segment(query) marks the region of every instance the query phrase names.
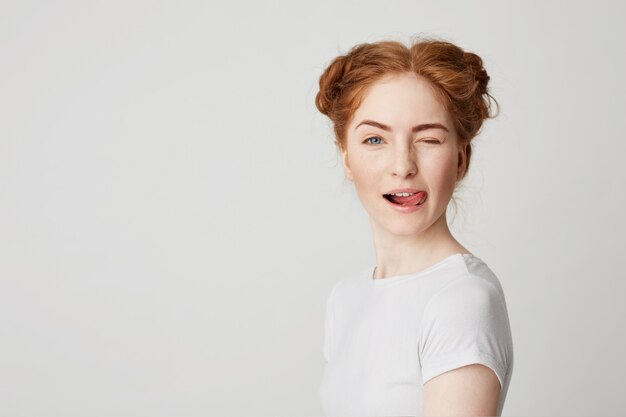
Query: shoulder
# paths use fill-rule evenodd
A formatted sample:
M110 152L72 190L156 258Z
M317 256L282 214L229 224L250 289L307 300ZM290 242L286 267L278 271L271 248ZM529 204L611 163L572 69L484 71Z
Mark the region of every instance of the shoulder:
M344 276L333 283L328 293L326 301L328 313L339 314L344 311L352 309L362 301L366 295L367 285L366 277L367 273L367 269L362 269Z
M368 280L368 276L372 271L372 267L366 267L353 272L337 280L332 286L330 291L330 295L336 298L340 298L344 296L352 297L359 292L367 289Z
M500 302L504 303L504 293L500 281L494 272L488 267L486 263L479 258L472 255L462 257L461 268L457 269L457 275L452 279L445 283L431 298L428 304L429 307L435 307L439 305L445 306L451 304L455 306L474 306L478 307Z
M506 301L499 281L495 274L481 261L476 262L471 259L467 264L467 270L441 288L429 300L425 310L425 318L434 320L453 319L460 321L483 320L494 315L506 314Z

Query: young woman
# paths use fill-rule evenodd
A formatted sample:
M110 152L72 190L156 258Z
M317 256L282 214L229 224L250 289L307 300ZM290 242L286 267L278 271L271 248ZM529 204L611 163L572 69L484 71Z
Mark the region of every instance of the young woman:
M353 182L360 201L369 215L376 255L376 265L340 280L333 287L327 301L325 339L323 351L326 362L319 390L326 416L384 416L453 415L492 416L501 414L513 369L513 345L504 293L497 277L486 264L455 239L448 228L446 210L456 186L466 176L472 153L472 141L486 118L492 117L487 83L489 79L480 57L451 43L435 39L420 39L407 46L391 41L357 45L346 54L335 58L321 75L316 107L331 120L346 177Z

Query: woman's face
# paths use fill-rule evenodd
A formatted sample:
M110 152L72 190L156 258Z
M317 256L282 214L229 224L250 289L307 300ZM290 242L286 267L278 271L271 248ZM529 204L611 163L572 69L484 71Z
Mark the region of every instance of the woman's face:
M465 168L465 151L459 147L451 116L437 99L428 81L412 73L404 73L385 77L369 87L347 128L346 144L342 152L344 169L348 178L353 181L360 200L374 223L396 235L416 235L428 230L442 215L445 223L445 212L452 195L457 178L461 178ZM403 188L409 188L418 193L404 206L390 202L384 195ZM418 207L414 204L423 201Z

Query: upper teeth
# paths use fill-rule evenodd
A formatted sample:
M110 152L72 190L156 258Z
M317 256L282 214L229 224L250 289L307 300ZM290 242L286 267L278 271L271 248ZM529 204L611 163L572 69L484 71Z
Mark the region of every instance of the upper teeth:
M409 193L406 192L402 193L396 193L391 195L402 196L409 196L414 194L416 193Z

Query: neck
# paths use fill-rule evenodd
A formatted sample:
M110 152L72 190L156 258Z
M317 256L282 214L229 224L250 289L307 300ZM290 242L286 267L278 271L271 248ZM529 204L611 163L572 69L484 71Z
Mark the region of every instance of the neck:
M448 227L445 212L433 225L418 235L400 235L394 234L373 223L372 228L377 262L374 279L398 275L408 274L420 271L438 262L455 253L470 253L453 236Z

